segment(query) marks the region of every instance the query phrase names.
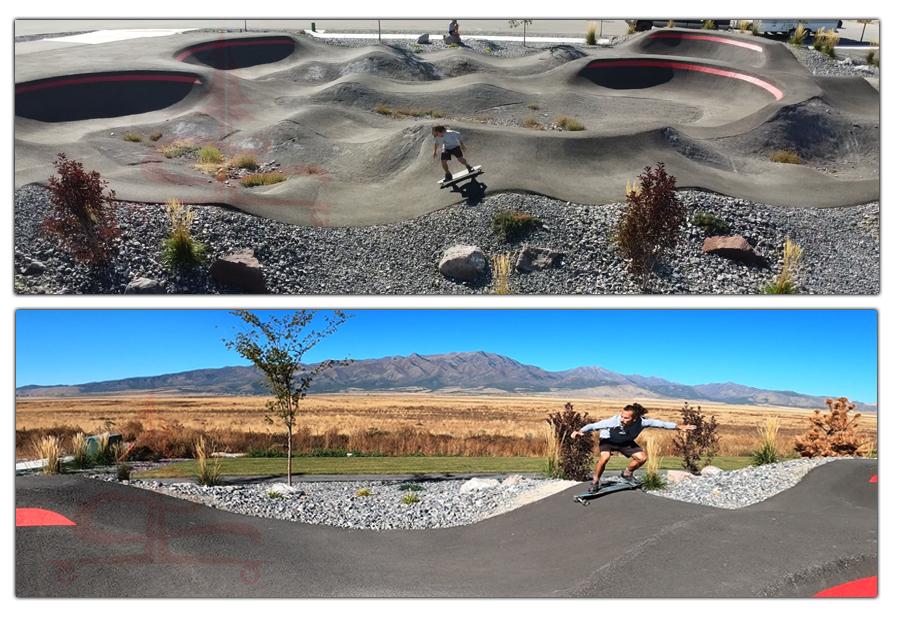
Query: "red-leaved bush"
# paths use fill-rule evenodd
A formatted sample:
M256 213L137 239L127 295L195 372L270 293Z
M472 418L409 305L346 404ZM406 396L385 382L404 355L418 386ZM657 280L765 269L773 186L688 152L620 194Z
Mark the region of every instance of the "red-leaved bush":
M121 232L115 218L115 191L106 191L107 182L100 179L97 171L85 172L80 162L67 159L64 153L59 153L54 165L58 175L50 178L48 184L50 195L50 212L42 226L43 234L57 239L63 249L72 253L77 261L96 266L108 264L116 250Z

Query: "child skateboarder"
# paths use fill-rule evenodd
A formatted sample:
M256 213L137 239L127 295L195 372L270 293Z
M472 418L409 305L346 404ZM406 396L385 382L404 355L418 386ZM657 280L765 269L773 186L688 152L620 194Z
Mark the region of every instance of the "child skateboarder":
M695 425L679 425L675 423L656 420L643 417L648 411L637 402L626 406L620 413L608 419L587 425L573 432L570 437L574 438L584 436L589 431L600 430L599 441L599 460L594 472L594 476L588 492L594 493L600 490L599 479L613 451L617 451L631 459L627 469L620 474L622 481L634 484L639 483L632 473L647 461L647 455L634 440L645 428L659 428L684 431L696 429Z
M437 125L432 128L432 133L435 140L433 158L437 157L437 149L439 144L442 145L441 160L441 164L445 173L444 180L448 181L453 178L449 170L449 163L451 156L455 156L461 164L467 168L468 172L472 172L473 169L463 157L463 153L466 149L459 132L447 129L442 125Z

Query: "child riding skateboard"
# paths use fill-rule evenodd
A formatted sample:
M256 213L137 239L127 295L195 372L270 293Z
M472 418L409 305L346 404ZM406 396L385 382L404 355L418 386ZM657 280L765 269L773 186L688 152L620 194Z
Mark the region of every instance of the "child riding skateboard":
M643 417L648 411L637 402L626 406L620 413L608 419L586 425L579 430L574 430L570 437L574 438L586 435L590 431L599 430L599 458L591 485L588 492L593 493L600 489L599 480L612 453L616 451L632 459L627 468L620 476L623 482L636 484L637 480L632 473L647 461L647 455L634 440L645 428L658 428L683 431L696 429L694 425L680 425L673 422L666 422Z
M442 145L441 160L441 164L445 173L444 180L449 181L453 178L449 170L449 163L451 156L455 156L460 163L465 166L470 174L474 170L463 157L463 153L466 149L465 145L459 132L447 129L444 125L437 125L432 128L432 133L435 140L433 154L434 159L437 155L438 144Z

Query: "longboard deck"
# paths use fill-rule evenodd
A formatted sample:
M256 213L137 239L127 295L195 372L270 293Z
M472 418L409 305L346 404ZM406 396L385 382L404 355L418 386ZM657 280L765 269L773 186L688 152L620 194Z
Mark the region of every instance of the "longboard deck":
M477 166L473 166L472 172L465 171L457 174L449 180L440 179L438 182L441 188L453 185L458 182L478 175L483 173L481 164Z
M627 482L615 482L610 484L602 485L601 489L594 493L588 492L576 495L575 494L574 501L586 506L592 500L615 492L638 489L642 487L640 484L635 485Z

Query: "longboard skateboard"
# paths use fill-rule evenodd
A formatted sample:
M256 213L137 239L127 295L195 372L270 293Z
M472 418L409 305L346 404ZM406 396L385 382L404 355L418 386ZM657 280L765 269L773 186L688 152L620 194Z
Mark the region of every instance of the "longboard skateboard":
M578 502L585 506L592 500L611 493L628 490L640 489L643 485L639 484L633 484L626 482L614 481L601 482L601 489L594 493L587 492L579 494L574 497L575 502Z
M438 181L442 189L448 186L454 185L459 182L483 173L481 164L477 166L473 166L473 170L471 172L467 171L457 174L449 180L441 179Z

